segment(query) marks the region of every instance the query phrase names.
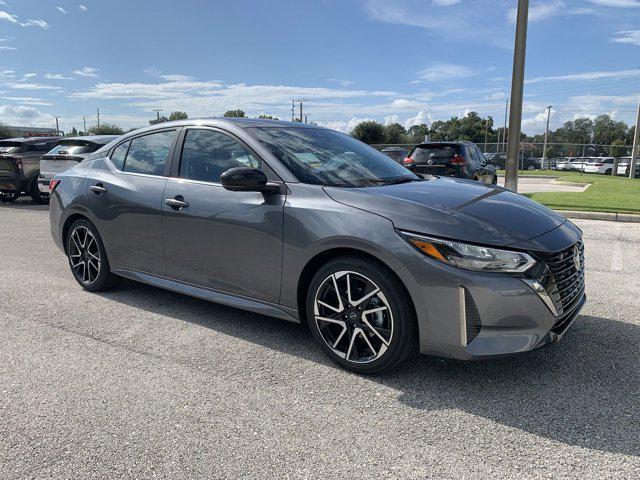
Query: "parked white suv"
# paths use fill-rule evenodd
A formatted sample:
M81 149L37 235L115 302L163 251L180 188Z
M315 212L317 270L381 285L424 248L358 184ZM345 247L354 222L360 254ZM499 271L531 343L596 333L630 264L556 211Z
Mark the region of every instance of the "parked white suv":
M44 193L49 193L49 184L55 175L68 169L80 162L90 154L119 137L116 135L102 135L98 136L70 137L60 139L53 149L41 157L40 162L40 172L38 180L38 189Z
M583 171L586 173L597 173L606 175L610 175L612 174L614 159L613 157L593 157L586 160Z

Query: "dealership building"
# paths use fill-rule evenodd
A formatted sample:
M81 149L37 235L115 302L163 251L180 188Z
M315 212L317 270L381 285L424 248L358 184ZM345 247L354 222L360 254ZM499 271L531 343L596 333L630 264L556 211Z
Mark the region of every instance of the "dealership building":
M33 127L8 126L6 127L11 133L12 137L48 137L62 135L64 134L61 130L59 134L55 128Z

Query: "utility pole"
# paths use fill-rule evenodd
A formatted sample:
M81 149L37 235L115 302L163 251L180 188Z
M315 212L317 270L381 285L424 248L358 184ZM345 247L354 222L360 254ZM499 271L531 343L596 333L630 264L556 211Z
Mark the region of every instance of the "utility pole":
M58 119L61 117L55 116L56 126L56 132L57 136L60 136L59 126Z
M638 156L638 150L640 147L639 142L640 144L640 98L639 100L638 109L636 121L634 138L633 142L632 155L630 166L630 171L629 178L635 178L635 172Z
M87 134L86 123L86 116L83 116L83 122L84 128L83 133L86 137Z
M525 66L527 32L528 22L529 0L518 0L513 69L511 92L511 102L509 124L509 134L507 144L506 177L505 182L505 187L512 191L517 192L518 174L518 156L520 143Z
M484 153L487 153L488 137L489 122L488 117L486 121L485 119L485 129L484 148Z
M545 134L544 138L543 155L542 169L543 168L544 170L547 159L547 155L548 135L549 131L550 115L552 106L548 106L547 109L547 117Z
M97 109L97 126L99 129L100 125L100 111L98 107Z
M303 121L303 101L301 98L299 106L300 117L298 118L300 119L300 123L304 122Z
M161 109L154 109L153 112L154 110L157 114L157 123L160 123L160 112L163 110Z
M291 122L294 122L295 110L295 101L296 100L292 99L291 112Z
M506 100L505 109L504 122L504 126L501 145L500 146L500 152L503 148L503 144L504 145L504 149L506 154L507 133L508 110L509 105L509 101L508 99Z

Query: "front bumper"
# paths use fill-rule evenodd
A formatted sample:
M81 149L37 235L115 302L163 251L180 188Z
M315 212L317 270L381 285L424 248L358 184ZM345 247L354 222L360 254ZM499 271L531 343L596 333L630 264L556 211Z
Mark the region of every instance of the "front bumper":
M418 315L420 331L420 349L422 353L466 360L475 360L529 351L559 341L578 315L586 300L583 290L571 309L559 315L554 314L539 294L525 282L525 277L503 274L475 272L455 268L425 257L416 252L417 259L406 267L415 282L410 290ZM572 244L579 237L559 231L542 236L536 241L554 245L550 251L559 250ZM563 237L567 244L558 248L559 237Z

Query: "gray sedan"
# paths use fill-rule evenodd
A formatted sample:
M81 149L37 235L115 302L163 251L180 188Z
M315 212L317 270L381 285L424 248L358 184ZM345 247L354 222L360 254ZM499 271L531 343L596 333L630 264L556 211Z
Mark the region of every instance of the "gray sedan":
M207 119L163 123L125 135L52 180L50 218L52 237L67 257L73 277L88 292L114 287L121 277L294 322L307 322L320 347L337 363L359 373L372 373L398 366L416 347L420 352L464 359L476 359L528 351L559 340L585 303L583 249L580 230L562 216L530 200L496 186L460 179L416 176L381 153L344 134L306 124L246 119Z

